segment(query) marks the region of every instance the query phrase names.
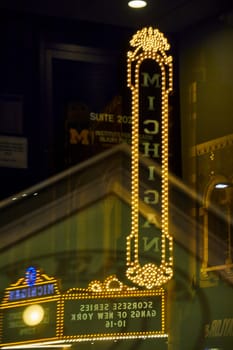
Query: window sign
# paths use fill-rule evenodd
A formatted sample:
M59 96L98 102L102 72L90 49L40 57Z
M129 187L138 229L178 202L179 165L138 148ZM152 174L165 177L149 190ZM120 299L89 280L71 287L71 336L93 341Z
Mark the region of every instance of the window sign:
M23 137L4 136L0 136L0 165L1 167L12 168L27 168L27 162L28 150L27 139Z
M146 28L136 33L130 43L136 50L128 52L128 85L132 92L132 155L131 178L131 232L125 241L126 259L125 274L126 280L130 282L130 287L121 282L116 275L111 275L102 282L98 280L91 281L86 288L72 288L61 295L55 278L51 278L32 267L27 268L24 278L7 288L1 308L3 323L1 341L2 345L14 345L18 343L43 343L60 342L69 343L82 341L142 338L167 338L165 313L165 291L163 287L172 277L173 273L172 238L169 232L168 221L168 95L172 88L172 57L166 55L169 45L163 35L157 29ZM155 162L142 169L139 163L139 156L140 152L144 158L158 162L161 167L161 180L155 182ZM139 193L139 182L146 170L149 186L143 193ZM104 118L111 122L111 116L106 114ZM138 218L146 218L143 224ZM13 329L15 332L13 337L9 332ZM34 306L32 314L30 306Z

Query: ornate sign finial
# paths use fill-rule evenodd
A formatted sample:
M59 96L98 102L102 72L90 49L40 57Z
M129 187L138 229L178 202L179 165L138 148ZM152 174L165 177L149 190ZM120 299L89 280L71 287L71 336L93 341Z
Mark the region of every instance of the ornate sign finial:
M141 50L145 52L149 52L150 51L155 53L156 52L161 52L162 56L166 56L165 51L169 50L170 49L170 45L167 40L164 36L158 29L154 29L151 27L147 28L143 28L142 30L137 31L137 32L133 37L130 42L130 45L135 48L136 48L134 53L129 51L129 55L134 55L134 57L136 53Z

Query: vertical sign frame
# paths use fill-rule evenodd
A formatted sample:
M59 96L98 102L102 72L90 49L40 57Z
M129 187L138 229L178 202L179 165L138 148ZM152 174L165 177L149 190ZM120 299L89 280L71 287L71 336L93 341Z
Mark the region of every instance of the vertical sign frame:
M168 98L169 94L172 90L172 75L173 71L172 56L167 56L166 52L170 47L165 36L156 29L149 27L138 31L133 37L130 43L136 50L128 52L127 77L128 86L131 90L132 94L132 160L131 183L131 199L132 203L131 218L131 232L127 239L127 278L140 286L151 288L161 286L173 277L173 241L172 237L169 233L168 222ZM152 112L150 119L142 120L144 133L155 136L155 142L147 143L143 143L144 151L143 156L149 157L149 151L153 152L153 157L161 162L161 185L157 190L151 191L152 199L148 199L147 203L152 205L160 203L160 213L159 223L155 225L161 230L161 239L160 249L161 251L160 262L157 264L151 262L141 265L139 259L139 214L140 210L139 185L139 145L140 123L143 118L142 113L144 112L142 107L141 88L143 84L140 78L140 68L144 61L156 62L160 70L160 74L151 72L144 72L147 82L144 78L144 86L154 85L155 89L160 89L161 93L161 101L156 101L155 95L148 95L146 101L148 110ZM153 178L153 169L149 169L149 180ZM156 111L156 104L160 103L160 108ZM154 223L148 221L149 225Z

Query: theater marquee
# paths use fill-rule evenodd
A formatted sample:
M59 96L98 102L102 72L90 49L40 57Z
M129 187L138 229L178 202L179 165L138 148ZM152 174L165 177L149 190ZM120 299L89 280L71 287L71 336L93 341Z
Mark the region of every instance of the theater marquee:
M66 341L81 341L111 339L126 339L152 337L166 337L165 328L165 297L163 289L149 291L140 291L131 289L123 285L115 276L111 276L102 284L98 281L92 282L89 286L87 290L77 289L71 289L62 296L61 311L61 337Z
M25 276L21 277L17 282L12 284L6 289L4 297L0 307L1 322L0 329L0 346L14 346L17 344L30 344L40 342L49 342L58 340L57 332L58 322L57 316L60 302L60 294L57 280L48 276L37 269L33 267L28 267L25 273ZM42 313L38 314L40 310Z

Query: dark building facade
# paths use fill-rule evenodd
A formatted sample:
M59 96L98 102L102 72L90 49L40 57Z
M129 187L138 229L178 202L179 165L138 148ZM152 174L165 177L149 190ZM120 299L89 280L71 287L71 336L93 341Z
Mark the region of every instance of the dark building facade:
M66 340L65 344L77 348L122 348L183 350L231 350L233 342L232 287L233 275L232 249L233 179L233 107L232 102L233 90L232 77L233 47L232 8L226 4L218 13L178 31L164 34L171 46L170 53L173 58L173 88L169 95L169 109L168 138L169 196L163 195L156 203L156 186L164 187L164 162L139 155L140 182L136 188L132 175L132 92L127 86L127 54L135 28L51 17L4 9L1 14L0 99L0 129L1 151L0 155L1 203L0 235L1 239L0 271L1 281L1 316L4 321L10 303L23 294L21 307L31 302L32 288L23 277L27 268L33 266L45 274L36 281L36 297L49 297L47 291L54 291L52 302L69 300L73 288L77 295L95 296L97 305L104 304L98 300L98 288L105 293L114 293L123 298L135 288L141 296L135 302L135 310L126 309L127 317L121 316L116 324L106 315L105 326L98 331L98 336L80 341L83 333L91 334L93 325L85 320L84 313L75 312L75 325L81 316L81 333L77 336L72 321L64 332L63 326L70 321L62 318L62 311L51 308L51 323L45 337L55 341ZM163 286L165 308L157 309L162 327L158 332L157 317L148 309L148 318L140 309L140 298L150 306L162 291L150 281L159 259L163 260L169 276L169 261L173 263L173 276ZM28 344L28 328L4 323L1 327L1 344ZM133 265L133 257L148 268L144 272L151 284L145 288L126 273ZM131 236L133 191L139 193L139 240ZM159 244L157 218L163 204L162 214L168 214L169 234L165 233L164 243ZM52 276L57 289L40 288ZM133 332L123 330L130 312ZM157 126L148 117L145 131ZM29 338L29 344L41 341L42 330L37 338ZM79 307L94 308L89 299ZM143 145L149 140L149 135L142 135ZM127 301L133 307L132 299L119 299L115 302ZM128 241L139 254L128 250ZM100 322L96 321L93 326L98 330ZM169 260L161 258L162 251ZM173 250L169 243L173 239ZM16 285L24 290L17 291ZM156 295L145 294L155 291Z

